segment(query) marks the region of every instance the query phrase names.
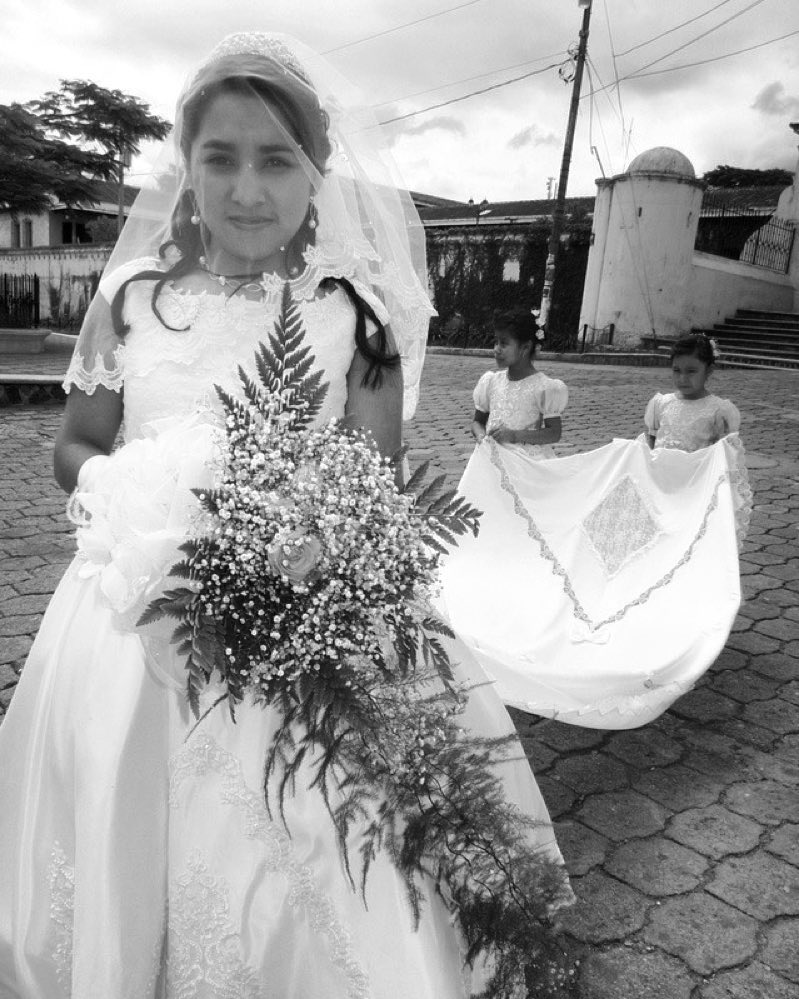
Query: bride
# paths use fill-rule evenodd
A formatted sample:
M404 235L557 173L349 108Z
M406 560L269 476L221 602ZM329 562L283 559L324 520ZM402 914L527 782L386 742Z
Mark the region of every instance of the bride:
M415 407L429 315L422 229L409 197L400 188L350 87L311 52L283 37L252 33L229 36L200 67L179 98L174 132L118 243L85 321L65 383L69 396L54 463L77 526L78 553L51 601L0 734L0 995L5 999L223 999L457 999L482 986L463 959L463 941L447 906L430 890L417 928L399 875L382 854L369 872L365 904L343 870L334 828L319 792L298 784L281 823L267 815L262 792L263 761L277 723L274 710L242 704L233 723L227 710L214 710L194 730L179 656L164 635L136 627L151 583L190 530L180 509L168 508L168 483L197 481L203 462L191 445L197 428L220 419L214 384L236 391L238 365L251 366L255 347L272 331L286 281L298 303L313 353L330 387L317 422L345 415L369 431L384 455L397 452L402 418ZM541 853L561 862L546 809L520 749L499 768L506 796L537 822L531 835ZM458 677L471 690L464 722L476 733L501 736L513 733L506 711L463 648L457 647ZM556 903L569 897L565 876ZM155 510L168 526L155 530Z

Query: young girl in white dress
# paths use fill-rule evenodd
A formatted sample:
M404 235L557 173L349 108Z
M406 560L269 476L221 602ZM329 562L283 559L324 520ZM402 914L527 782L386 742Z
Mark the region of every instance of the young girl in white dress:
M568 396L564 385L533 370L532 324L502 320L497 325L497 362L505 367L482 376L474 393L476 410L471 430L478 442L459 484L465 498L483 512L478 537L465 539L443 562L441 604L506 703L529 712L588 727L618 729L643 726L669 707L714 661L726 642L741 600L736 535L744 525L750 501L737 433L739 417L733 405L707 393L703 386L711 367L706 345L696 338L674 358L677 395L655 397L647 410L647 425L656 449L643 438L615 441L589 452L555 458L550 445L560 437L560 416Z
M647 404L644 419L648 441L651 448L674 448L686 451L693 451L712 445L727 435L739 432L741 420L739 412L733 403L709 392L706 384L713 371L716 358L715 343L702 334L691 334L678 338L671 351L672 371L675 393L657 394Z
M474 389L475 411L470 431L479 444L487 435L501 445L526 445L528 454L538 457L554 456L552 445L560 440L562 429L561 416L568 402L568 392L564 383L537 371L534 366L534 358L539 332L531 312L522 310L512 310L496 314L494 321L495 338L494 353L498 370L485 372Z
M400 445L404 379L406 417L414 411L429 316L423 230L408 195L396 186L363 104L325 61L293 39L254 32L226 38L192 76L178 103L175 128L150 183L144 186L91 305L65 385L70 394L56 448L56 477L91 516L78 519L78 552L48 607L0 732L0 997L19 999L463 999L484 982L464 964L463 937L450 909L429 885L417 925L402 877L382 850L368 873L365 904L343 866L338 838L322 794L302 770L285 802L285 822L265 809L263 766L278 720L277 709L246 701L232 714L221 704L197 725L186 701L185 657L166 634L137 627L139 617L193 531L189 488L206 482L209 435L224 418L214 386L240 392L239 367L255 376L254 352L275 328L286 283L302 317L307 342L329 388L315 425L346 416L369 431L383 455ZM494 771L507 799L533 820L529 843L554 871L552 904L570 896L547 811L518 742ZM512 739L514 726L466 648L455 644L450 657L468 692L463 724L472 732ZM355 822L354 855L363 829ZM125 444L112 451L120 428Z

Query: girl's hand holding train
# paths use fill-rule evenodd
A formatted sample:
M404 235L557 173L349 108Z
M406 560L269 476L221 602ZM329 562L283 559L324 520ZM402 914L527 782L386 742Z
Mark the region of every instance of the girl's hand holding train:
M499 425L488 432L488 436L492 437L496 442L502 444L515 443L519 443L519 432L510 429L502 425Z

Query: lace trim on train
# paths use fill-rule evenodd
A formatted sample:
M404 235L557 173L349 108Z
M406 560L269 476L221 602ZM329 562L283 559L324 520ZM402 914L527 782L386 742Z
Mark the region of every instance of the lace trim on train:
M500 454L500 446L490 440L490 458L499 473L501 486L512 498L515 513L526 523L528 536L539 545L542 554L551 565L553 573L561 579L564 591L571 603L575 617L586 626L589 633L595 633L607 626L623 619L632 608L644 604L654 593L668 584L681 567L690 561L698 544L706 532L710 516L718 506L718 496L721 485L730 478L728 473L721 474L715 484L700 525L684 553L662 577L610 616L598 621L593 620L580 602L568 573L548 544L533 518L522 502L506 470Z
M527 702L527 710L532 713L556 720L564 716L573 722L574 717L589 713L627 715L631 714L638 715L645 711L651 713L661 705L658 715L665 710L678 698L693 688L695 683L693 679L684 682L674 681L659 683L650 676L642 684L644 690L638 693L626 694L616 693L599 701L585 702L576 708L565 711L558 705L540 699L533 702ZM517 707L524 708L521 702L513 702Z
M74 904L75 884L74 868L68 863L65 852L57 842L52 849L48 869L48 884L49 888L51 929L53 940L53 958L57 980L67 995L71 995L72 977Z
M733 492L733 500L737 546L740 553L744 541L749 531L753 507L753 494L749 480L744 446L738 434L734 433L724 438L728 451L732 453L734 460L731 465L730 480Z
M343 973L348 983L348 996L352 999L368 999L368 978L353 953L350 935L340 922L332 902L315 883L312 871L298 862L293 855L290 837L284 829L269 819L262 797L247 786L239 760L204 733L197 737L172 759L170 779L170 805L176 806L179 787L186 779L216 773L223 778L222 801L241 810L245 824L245 836L261 841L265 847L264 863L270 871L284 875L288 881L288 899L290 904L304 909L316 934L326 936L332 961ZM187 893L180 902L190 910L195 903ZM202 951L202 942L196 943L207 962L215 956ZM183 912L178 916L183 926L190 926ZM218 883L216 890L222 892Z

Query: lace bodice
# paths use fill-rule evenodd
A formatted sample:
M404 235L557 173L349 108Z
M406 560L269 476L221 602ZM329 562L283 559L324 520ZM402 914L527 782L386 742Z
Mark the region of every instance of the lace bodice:
M263 302L205 292L198 294L166 288L159 297L159 309L172 331L160 323L151 306L152 283L143 280L127 287L124 316L131 329L121 341L110 330L78 344L64 382L66 392L74 385L91 395L98 385L117 391L124 390L124 437L126 442L144 435L144 426L153 421L219 407L214 384L239 392L238 365L254 374L254 354L259 342L266 341L281 310L277 295ZM343 415L347 396L346 377L355 351L353 310L345 294L339 288L323 297L298 301L308 343L330 386L317 422ZM109 302L125 275L116 273L101 283L101 292Z
M476 409L489 414L486 430L490 431L500 425L513 430L540 427L543 420L560 416L568 404L568 390L563 382L538 372L524 379L513 381L509 380L506 370L488 371L481 377L474 391L474 403Z
M686 400L674 393L654 395L647 406L644 419L647 433L655 438L655 447L672 448L691 452L709 446L728 434L736 432L740 429L740 413L730 401L711 394L700 399Z

